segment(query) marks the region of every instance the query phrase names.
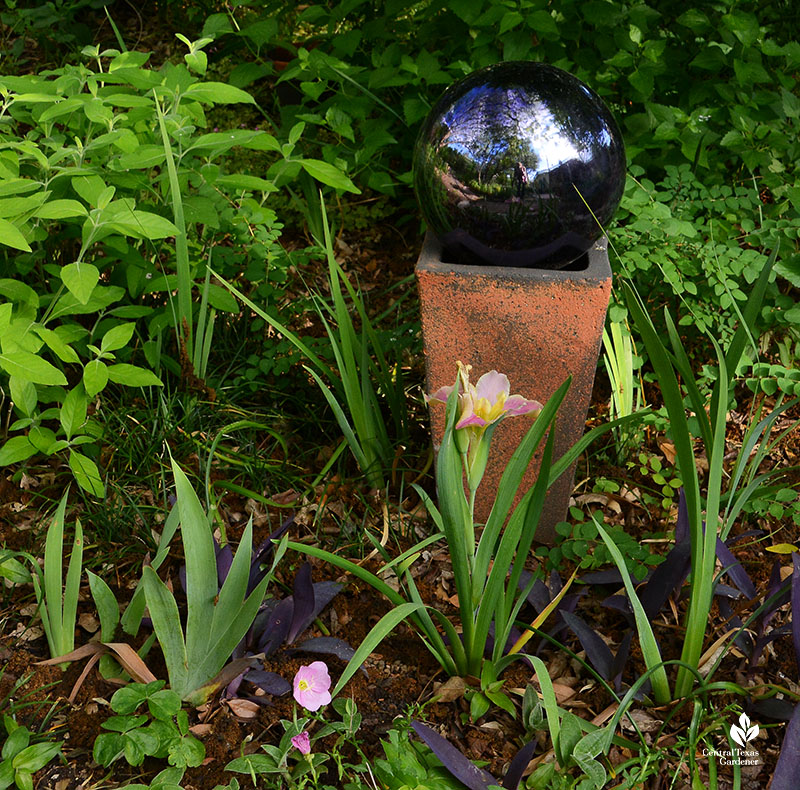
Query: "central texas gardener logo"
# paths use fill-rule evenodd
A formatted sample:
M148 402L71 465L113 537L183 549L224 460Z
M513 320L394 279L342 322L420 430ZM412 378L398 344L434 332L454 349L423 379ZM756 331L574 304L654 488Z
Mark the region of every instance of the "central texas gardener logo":
M730 736L740 747L745 748L749 742L756 738L759 732L759 726L754 724L751 726L750 720L746 714L742 713L739 719L739 725L733 724L730 729Z

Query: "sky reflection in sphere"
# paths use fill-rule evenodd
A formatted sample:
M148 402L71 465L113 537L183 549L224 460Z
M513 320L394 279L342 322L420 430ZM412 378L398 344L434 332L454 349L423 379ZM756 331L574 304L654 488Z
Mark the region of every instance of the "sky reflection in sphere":
M563 267L581 256L600 235L618 207L625 181L625 152L620 131L611 113L599 97L579 80L560 69L534 62L505 62L474 72L447 90L431 111L420 132L414 152L414 181L421 210L430 228L441 238L447 259L457 263L552 268Z

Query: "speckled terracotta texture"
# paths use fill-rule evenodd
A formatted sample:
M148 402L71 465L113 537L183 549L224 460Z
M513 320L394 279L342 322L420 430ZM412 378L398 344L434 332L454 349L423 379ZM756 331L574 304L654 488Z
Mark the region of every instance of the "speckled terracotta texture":
M571 271L457 265L442 262L439 241L429 232L416 267L427 370L427 386L429 393L456 380L456 360L472 365L472 381L493 368L508 375L512 391L544 403L570 374L574 380L559 413L553 455L557 458L583 434L611 288L611 273L604 242L598 242L584 257L585 268ZM488 516L504 466L531 423L529 416L507 418L495 431L488 468L476 500L476 519L481 522ZM550 489L536 539L546 543L553 542L555 524L565 519L574 479L574 465ZM444 425L444 406L432 404L431 415L434 444L438 449ZM522 492L535 482L539 459L535 457L523 481Z

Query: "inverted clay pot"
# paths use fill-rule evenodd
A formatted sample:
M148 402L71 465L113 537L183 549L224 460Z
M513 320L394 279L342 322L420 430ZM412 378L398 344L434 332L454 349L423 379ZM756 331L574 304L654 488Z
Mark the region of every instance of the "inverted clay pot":
M567 270L461 265L442 261L441 244L433 234L428 232L416 266L427 373L427 392L455 383L457 360L472 365L472 380L493 369L508 375L512 392L545 403L569 375L573 382L560 408L555 429L554 458L558 458L583 435L611 287L611 273L604 239L597 242ZM495 430L487 469L476 498L475 517L480 523L488 517L504 467L532 422L528 416L505 419ZM555 536L555 525L566 517L574 480L575 464L549 490L535 540L551 544ZM444 408L440 405L430 408L434 447L438 450L444 429ZM526 471L516 502L535 481L540 460L537 454Z

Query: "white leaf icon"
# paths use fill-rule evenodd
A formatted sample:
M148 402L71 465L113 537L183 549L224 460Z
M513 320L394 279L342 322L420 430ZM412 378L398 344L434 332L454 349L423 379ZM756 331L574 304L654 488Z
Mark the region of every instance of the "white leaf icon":
M732 725L730 731L731 738L740 746L744 748L748 742L752 740L758 735L759 731L758 725L751 726L751 722L748 716L743 712L739 719L739 725Z

